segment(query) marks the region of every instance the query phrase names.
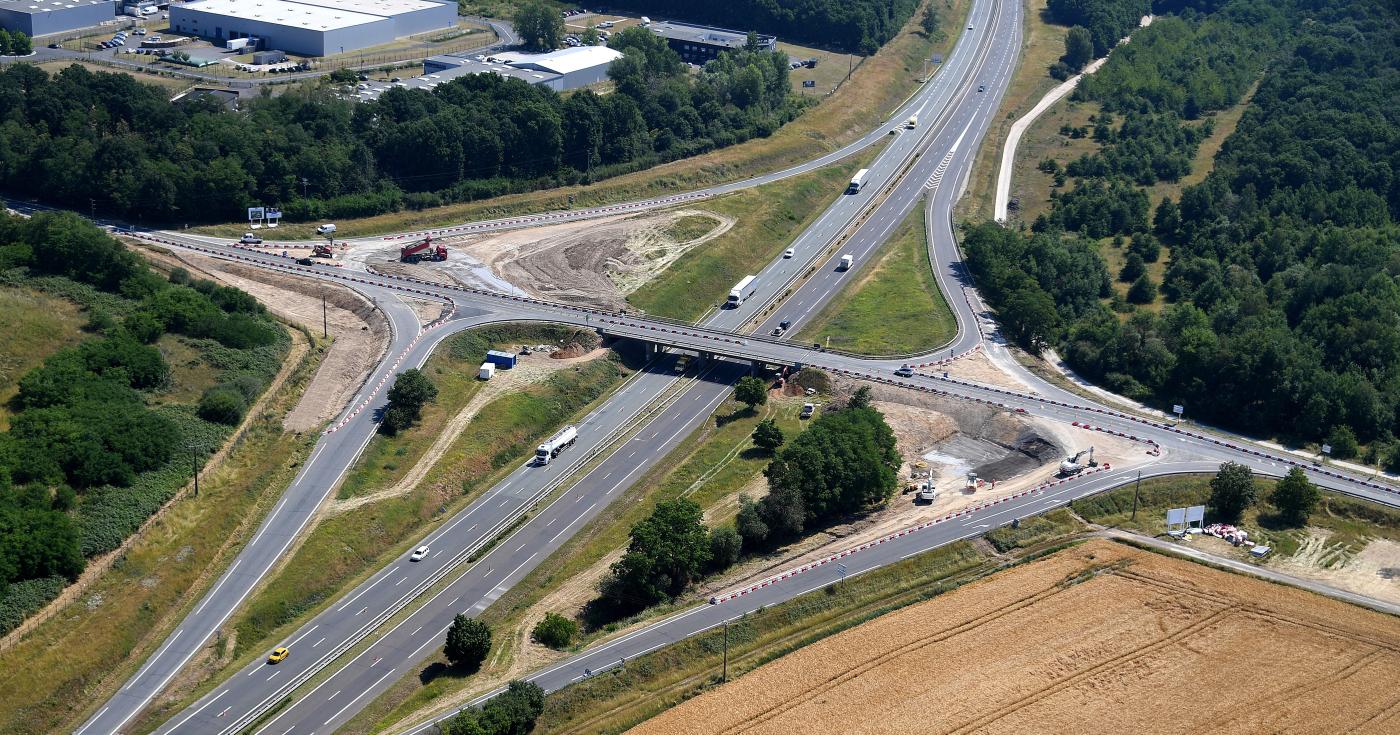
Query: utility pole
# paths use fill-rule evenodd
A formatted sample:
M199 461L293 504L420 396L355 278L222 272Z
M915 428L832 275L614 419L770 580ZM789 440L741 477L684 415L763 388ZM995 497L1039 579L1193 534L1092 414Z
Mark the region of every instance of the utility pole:
M1139 501L1139 496L1141 477L1142 473L1139 469L1135 483L1133 508L1131 517L1135 522Z
M95 198L90 198L90 203L91 219L95 220L96 216L95 215Z
M307 189L308 181L307 177L302 177L301 181L303 188L303 198L305 199L307 195Z

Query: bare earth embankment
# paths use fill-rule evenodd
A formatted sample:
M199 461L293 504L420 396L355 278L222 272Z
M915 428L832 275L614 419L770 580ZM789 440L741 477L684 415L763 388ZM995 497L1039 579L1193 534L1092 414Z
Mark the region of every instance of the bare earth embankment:
M1124 732L1189 733L1202 730L1235 733L1393 733L1400 724L1400 621L1299 590L1242 577L1104 541L1094 541L1001 573L930 601L882 617L798 651L664 713L630 731L636 735L763 733L1044 733Z

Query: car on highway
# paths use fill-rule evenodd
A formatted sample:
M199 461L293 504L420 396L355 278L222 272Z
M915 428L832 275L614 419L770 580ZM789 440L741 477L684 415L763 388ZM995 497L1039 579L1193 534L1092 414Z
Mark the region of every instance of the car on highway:
M303 257L296 260L296 264L306 266L315 265L315 261L308 257Z
M286 659L289 655L289 649L284 646L280 646L275 648L268 657L268 664L276 664Z
M978 89L978 93L985 92L985 85L979 85Z
M795 256L795 248L789 248L784 251L783 255L784 259L789 259Z
M241 236L237 244L260 244L263 242L261 238L252 232L248 232Z
M903 365L895 370L895 375L899 377L912 377L914 373L912 368L908 365Z
M428 555L429 551L429 547L425 545L417 548L409 557L410 561L415 562L420 561Z

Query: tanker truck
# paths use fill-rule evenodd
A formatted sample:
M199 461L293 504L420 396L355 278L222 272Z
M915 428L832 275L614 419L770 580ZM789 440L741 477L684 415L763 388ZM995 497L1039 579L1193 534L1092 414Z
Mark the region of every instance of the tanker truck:
M571 425L565 427L537 448L535 458L536 463L542 466L547 464L565 449L573 444L577 437L577 428Z

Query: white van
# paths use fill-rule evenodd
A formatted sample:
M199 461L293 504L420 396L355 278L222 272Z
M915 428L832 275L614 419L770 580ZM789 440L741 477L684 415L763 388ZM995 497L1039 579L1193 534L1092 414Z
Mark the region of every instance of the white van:
M317 227L316 233L321 236L328 236L334 234L336 231L336 224L327 223Z

